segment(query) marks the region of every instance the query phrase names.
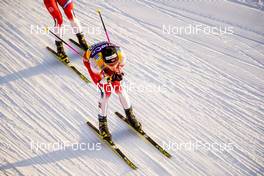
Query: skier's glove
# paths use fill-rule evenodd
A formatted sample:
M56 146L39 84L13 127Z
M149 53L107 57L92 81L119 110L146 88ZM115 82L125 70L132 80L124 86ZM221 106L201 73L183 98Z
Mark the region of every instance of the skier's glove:
M111 80L112 82L117 81L121 81L123 79L124 73L114 73L111 78Z

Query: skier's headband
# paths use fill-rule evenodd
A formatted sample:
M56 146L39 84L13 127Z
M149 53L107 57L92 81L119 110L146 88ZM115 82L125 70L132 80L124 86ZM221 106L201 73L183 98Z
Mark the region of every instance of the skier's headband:
M112 60L117 58L117 54L115 52L114 54L110 56L106 56L105 58L106 62L110 62L111 63L115 60Z
M116 53L111 56L105 57L105 62L108 66L112 67L110 66L115 66L118 62L118 56Z

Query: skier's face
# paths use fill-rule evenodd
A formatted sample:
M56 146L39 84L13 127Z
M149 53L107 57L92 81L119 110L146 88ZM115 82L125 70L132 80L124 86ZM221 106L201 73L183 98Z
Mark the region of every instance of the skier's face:
M107 67L112 71L117 72L119 67L118 60L117 58L116 62L109 64L107 64Z

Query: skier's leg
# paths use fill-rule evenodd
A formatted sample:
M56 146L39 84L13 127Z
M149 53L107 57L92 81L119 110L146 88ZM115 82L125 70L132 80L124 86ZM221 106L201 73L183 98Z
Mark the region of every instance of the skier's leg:
M112 83L112 87L113 87L116 93L119 97L120 102L123 107L124 110L127 118L129 122L135 129L140 130L141 130L141 124L136 118L134 114L133 109L131 104L127 93L125 89L123 89L120 83L120 81L116 81Z
M119 99L120 102L124 110L125 109L129 109L131 107L131 103L130 102L129 97L125 89L123 89L120 83L120 81L116 81L112 83L112 87L114 88L116 94L118 95Z
M105 89L105 87L99 85L99 89L101 90L100 95L99 104L98 103L99 111L98 117L99 123L99 128L100 134L104 139L111 140L111 133L109 131L107 121L107 115L108 101L111 94L107 93L104 93L107 91L101 89Z
M61 27L61 26L63 22L62 15L58 7L56 0L44 0L44 3L47 9L53 18L55 22L55 27Z
M82 29L79 21L75 16L73 8L73 4L72 0L58 0L58 2L63 9L65 14L70 22L72 27L73 27L74 31L74 33L81 33L82 31Z
M44 3L47 9L53 18L55 23L55 28L54 33L60 37L61 39L63 35L63 32L61 26L63 22L62 14L61 13L58 7L56 0L44 0ZM68 62L67 57L64 50L62 41L58 40L55 40L55 43L57 47L57 52L65 62Z
M98 117L99 123L99 127L100 133L103 137L103 138L111 140L111 135L108 129L107 120L107 111L108 101L111 94L111 89L109 91L110 86L109 84L107 85L103 85L99 83L101 78L100 75L94 73L91 69L90 64L88 60L83 60L83 62L89 73L91 78L96 85L98 86L98 90L100 91L100 96L98 104L99 110Z
M100 91L99 107L99 115L102 116L107 116L107 113L108 101L111 94L112 93L108 91L110 90L106 87L109 87L106 85L100 86L102 85L98 85L98 87Z
M64 10L64 12L69 20L74 31L74 35L75 33L77 37L80 44L83 49L87 50L88 48L88 46L83 34L82 29L80 22L76 17L74 13L73 7L73 3L72 0L58 0L58 1L60 5Z
M101 77L100 75L94 73L91 69L90 65L89 60L84 59L83 62L88 71L89 74L94 83L94 84L98 85L99 81L100 81Z

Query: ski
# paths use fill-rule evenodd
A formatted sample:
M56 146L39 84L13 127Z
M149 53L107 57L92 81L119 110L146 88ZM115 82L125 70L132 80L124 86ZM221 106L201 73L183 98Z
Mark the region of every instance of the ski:
M73 39L69 38L71 39L68 40L78 47L84 51L85 51L80 45L80 44ZM88 47L89 48L90 48L89 44Z
M77 46L81 49L84 50L80 45L79 43L74 40L70 38L69 41L76 45Z
M77 69L74 65L69 62L70 63L67 63L61 60L56 51L55 51L49 47L47 46L46 48L53 54L56 56L57 60L61 62L66 66L72 69L83 81L87 83L91 83L91 81Z
M116 153L119 157L125 161L128 166L135 170L136 168L137 170L137 167L133 162L129 160L126 156L116 145L112 140L107 140L103 139L99 132L99 131L93 124L88 121L87 120L87 125L92 128L99 137L102 140Z
M122 113L116 112L114 113L122 120L138 134L145 139L150 143L157 149L165 156L169 158L173 157L170 155L172 154L170 154L158 144L149 136L142 130L140 131L137 130L132 127L127 120L128 119L121 114Z

